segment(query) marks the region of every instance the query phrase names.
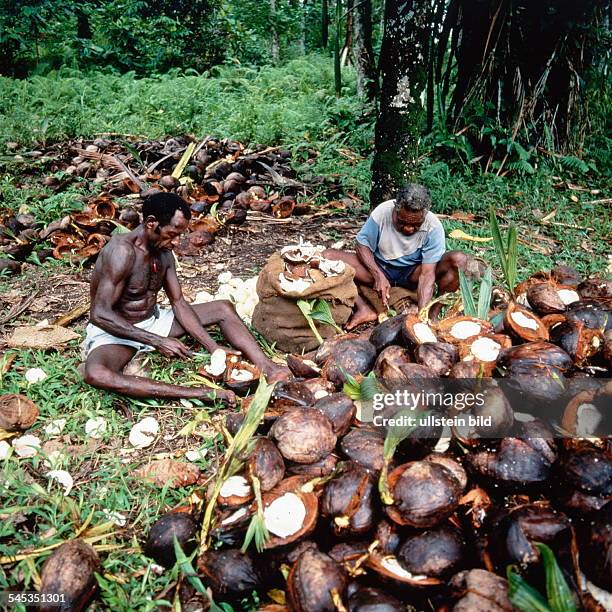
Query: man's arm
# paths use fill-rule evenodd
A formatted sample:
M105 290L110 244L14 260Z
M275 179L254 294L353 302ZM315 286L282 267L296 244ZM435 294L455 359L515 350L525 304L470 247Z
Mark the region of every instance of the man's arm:
M115 308L121 297L125 288L125 283L132 269L135 258L134 250L130 245L122 243L108 245L101 254L98 264L100 268L99 273L100 279L92 299L90 314L90 319L92 323L112 335L157 347L159 341L162 337L140 329L124 318Z
M164 278L164 289L168 297L178 322L188 334L203 346L207 350L212 353L218 346L217 344L205 330L202 326L197 315L191 306L184 298L176 272L174 258L170 255L167 269Z
M380 294L385 306L387 306L390 292L390 284L384 273L377 264L372 251L369 247L358 242L356 248L356 252L359 259L370 273L374 280L373 288Z
M435 288L435 272L437 264L433 263L421 264L421 271L419 277L417 291L418 306L419 310L428 304L431 300L433 296Z

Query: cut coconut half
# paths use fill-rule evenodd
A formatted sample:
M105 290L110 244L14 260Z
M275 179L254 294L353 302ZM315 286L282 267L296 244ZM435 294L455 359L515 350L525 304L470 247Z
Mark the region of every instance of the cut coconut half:
M264 522L271 536L266 543L266 548L274 548L278 546L283 546L296 541L314 530L318 515L318 499L315 493L302 491L299 487L306 479L299 476L288 478L272 491L264 495Z
M446 342L454 344L460 344L465 341L475 337L484 335L494 332L491 324L486 321L478 319L474 317L461 316L459 317L453 317L440 321L436 326L436 335Z
M260 375L260 371L256 366L244 361L230 361L224 375L224 381L226 386L235 392L239 394L248 392L258 380Z
M603 416L596 406L592 403L596 396L596 392L592 390L586 390L579 393L571 399L564 411L561 423L562 428L573 435L583 437L591 437L595 436L598 428L603 420Z
M418 345L427 342L437 342L438 340L432 328L426 323L422 321L415 315L407 315L403 323L402 333L406 341L412 344Z
M220 521L221 526L226 527L235 523L241 519L247 516L248 512L248 508L242 507L237 510L231 513L230 515Z
M471 355L475 361L486 363L495 362L497 359L501 350L507 348L511 347L512 343L510 337L500 334L490 336L478 337L469 344L464 359Z
M310 288L312 284L312 280L310 278L290 279L286 277L284 273L280 273L278 277L280 286L283 291L290 293L295 293L300 294Z
M346 267L345 263L341 260L337 260L321 259L318 265L319 270L327 277L339 275L343 273Z
M504 319L504 325L507 331L519 338L526 341L549 340L549 335L548 330L541 320L533 313L513 302L508 305Z
M248 501L253 497L253 493L251 485L244 476L235 475L228 478L223 484L220 490L219 495L217 500L220 505L225 506L237 506L242 505Z
M397 559L394 555L384 555L374 552L369 557L367 563L374 571L383 577L413 586L418 587L427 587L442 584L440 579L412 573L403 568Z
M558 289L557 293L562 302L565 306L569 305L580 300L579 294L573 289Z

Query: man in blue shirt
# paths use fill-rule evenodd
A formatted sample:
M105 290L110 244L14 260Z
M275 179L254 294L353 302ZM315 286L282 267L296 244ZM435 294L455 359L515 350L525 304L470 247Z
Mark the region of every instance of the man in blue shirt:
M417 184L408 184L398 190L395 200L389 200L376 207L356 237L356 254L329 248L323 255L330 259L341 259L354 268L356 282L372 287L379 293L384 304L388 305L389 293L393 285L417 290L418 308L423 308L433 297L436 283L440 294L458 289L458 268L464 268L468 257L460 251L446 251L444 229L437 217L430 211L431 198L427 188ZM378 319L376 312L363 297L359 296L356 302L355 311L345 328L351 329L363 323Z

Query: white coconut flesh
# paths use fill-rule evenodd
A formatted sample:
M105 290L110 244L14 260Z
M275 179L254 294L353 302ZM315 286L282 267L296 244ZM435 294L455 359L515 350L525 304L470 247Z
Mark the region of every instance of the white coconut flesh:
M320 399L329 395L329 394L326 390L322 389L318 389L320 390L315 391L314 396L315 400L316 400Z
M289 279L283 274L285 273L280 273L278 279L279 277L279 283L282 290L288 292L302 293L311 286L312 282L310 279L296 279L298 280Z
M580 297L576 291L567 289L561 289L556 291L561 301L564 305L568 305L580 300Z
M536 330L538 329L538 324L536 320L528 316L521 312L513 312L509 315L515 323L519 326L525 328Z
M237 382L244 382L253 380L253 374L251 371L244 369L233 369L231 372L231 380Z
M526 423L535 421L535 417L532 415L528 413L516 412L514 412L514 419L517 421Z
M458 339L463 340L478 334L481 332L481 327L478 323L471 321L461 321L454 324L451 329L450 333L454 338Z
M585 583L586 589L593 597L597 602L603 606L605 610L612 610L612 593L608 592L592 583L586 579Z
M408 571L400 565L396 557L392 556L386 556L381 561L381 566L390 572L399 577L411 580L417 580L415 581L425 580L428 578L426 575L422 575L414 574Z
M579 406L577 410L576 421L576 434L583 436L589 436L595 433L603 418L601 413L599 411L593 404L587 403Z
M269 532L279 537L284 538L292 535L296 533L302 528L306 515L306 508L299 496L294 493L289 492L273 500L264 510L264 523Z
M217 349L211 354L210 364L204 368L210 375L215 376L219 376L223 374L226 368L226 360L227 356L226 352L222 349Z
M422 343L431 342L437 342L437 338L431 329L428 325L424 323L418 322L413 327L413 332L418 341Z
M445 425L443 429L442 434L440 438L434 447L433 450L434 453L445 453L448 449L450 445L452 438L452 432L449 426Z
M247 480L242 476L230 476L223 484L219 493L220 496L225 498L234 496L239 497L248 497L251 492L251 488Z
M247 514L247 509L243 507L244 508L240 508L223 520L221 521L221 525L227 525L231 524L235 522Z
M319 263L319 270L326 276L331 276L338 275L344 272L345 268L345 263L339 260L337 261L325 259L321 259Z
M480 337L471 344L470 351L477 360L485 362L491 362L496 361L502 346L490 338L484 337Z

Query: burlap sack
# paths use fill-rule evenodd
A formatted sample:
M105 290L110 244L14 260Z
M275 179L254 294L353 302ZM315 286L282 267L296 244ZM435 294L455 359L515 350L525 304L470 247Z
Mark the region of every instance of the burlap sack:
M349 265L339 276L325 277L317 271L312 272L317 280L302 293L284 291L280 285L279 274L284 271L284 262L279 254L275 253L270 258L258 277L256 288L259 299L252 318L252 326L271 343L275 343L278 349L287 352L299 353L317 348L318 344L306 319L296 304L298 300L325 299L330 305L333 318L337 325L343 326L350 317L357 294L357 288L353 281L354 271ZM338 333L333 327L316 323L321 337L326 338Z
M399 287L391 287L389 299L389 308L395 310L398 314L403 312L409 306L417 303L417 291ZM359 292L374 308L379 314L388 311L383 303L379 293L372 288L364 285L358 285Z

